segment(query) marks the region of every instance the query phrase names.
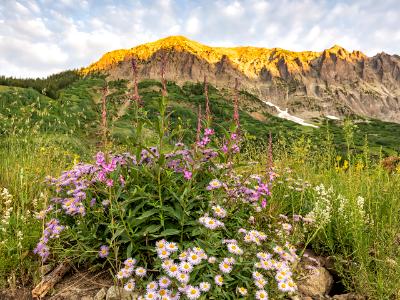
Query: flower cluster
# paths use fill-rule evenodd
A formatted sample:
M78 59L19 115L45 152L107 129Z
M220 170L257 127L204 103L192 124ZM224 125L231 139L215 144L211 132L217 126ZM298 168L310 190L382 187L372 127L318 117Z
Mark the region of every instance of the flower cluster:
M48 257L50 253L49 251L49 247L47 245L50 239L54 239L59 237L60 233L65 229L65 227L61 225L58 219L51 219L46 225L45 230L44 228L43 234L39 242L34 250L34 253L40 255L43 261L45 261Z

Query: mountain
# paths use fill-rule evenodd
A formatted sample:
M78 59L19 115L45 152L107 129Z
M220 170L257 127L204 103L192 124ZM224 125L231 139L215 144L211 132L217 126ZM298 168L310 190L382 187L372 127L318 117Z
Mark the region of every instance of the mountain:
M172 36L129 49L118 50L107 53L98 61L83 69L81 73L106 72L111 80L132 78L131 61L134 56L138 62L139 79L160 79L160 59L166 54L168 58L166 65L166 78L181 84L187 81L202 82L205 74L210 83L219 88L233 87L234 78L239 78L240 88L257 96L262 100L288 109L289 113L307 119L323 116L341 116L352 114L400 123L400 56L382 53L369 57L359 51L350 52L336 45L321 52L295 52L277 48L237 47L231 48L207 46L180 36Z

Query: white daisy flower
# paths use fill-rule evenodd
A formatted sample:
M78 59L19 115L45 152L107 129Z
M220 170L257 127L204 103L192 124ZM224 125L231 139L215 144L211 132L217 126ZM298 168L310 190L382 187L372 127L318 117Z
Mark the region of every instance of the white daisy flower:
M186 296L190 299L197 299L199 298L201 294L199 288L191 286L189 286L186 291Z
M179 270L182 272L189 273L193 270L193 265L188 262L184 261L185 262L181 262L179 266Z
M142 268L143 267L138 267L135 272L137 276L142 277L144 277L145 276L147 272L146 269Z
M165 276L161 277L159 280L159 284L160 288L168 288L170 286L171 282L169 278Z
M255 293L257 294L255 295L257 300L268 300L268 295L266 291L264 290L259 290Z
M199 285L201 291L206 292L208 292L210 290L211 286L211 284L207 282L201 282Z
M149 291L154 291L158 289L158 283L155 281L151 281L153 282L149 282L146 287L146 289L149 293Z
M134 290L135 286L135 281L132 279L131 279L124 285L124 289L129 292L133 290Z
M216 275L214 278L214 280L216 284L216 285L221 286L222 286L224 281L222 276L220 275Z
M221 272L226 273L230 273L232 270L232 266L229 264L225 262L221 262L219 265L219 268Z
M246 288L242 287L238 287L237 290L238 291L240 295L245 296L249 293L248 292Z

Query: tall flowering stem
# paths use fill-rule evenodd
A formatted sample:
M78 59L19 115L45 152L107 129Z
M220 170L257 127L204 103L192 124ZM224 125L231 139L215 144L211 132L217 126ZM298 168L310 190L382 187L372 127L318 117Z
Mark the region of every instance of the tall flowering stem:
M102 95L102 115L101 119L102 123L101 122L102 132L103 142L103 146L106 147L107 141L107 115L106 98L108 95L109 94L108 85L106 84L107 85L103 88Z
M197 126L196 141L196 145L200 142L200 138L202 126L201 122L202 120L201 106L199 103L198 110L198 121Z
M235 78L234 96L234 113L233 118L235 122L236 126L236 130L239 131L240 125L239 117L238 92L239 83L237 78Z
M138 77L137 62L135 58L132 58L131 63L132 70L133 76L133 89L134 87L133 97L134 101L139 105L137 106L141 105L141 98L138 91Z
M211 118L211 113L209 105L208 88L207 76L205 74L204 79L204 93L206 102L205 105L205 114L208 127L210 126Z
M164 51L161 60L161 73L162 91L162 96L165 97L167 96L166 80L165 77L165 71L167 59L167 55Z

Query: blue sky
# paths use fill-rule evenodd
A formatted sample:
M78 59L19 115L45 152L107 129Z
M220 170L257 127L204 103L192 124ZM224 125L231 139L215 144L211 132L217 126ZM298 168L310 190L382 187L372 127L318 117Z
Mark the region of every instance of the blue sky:
M297 51L304 50L320 51L337 43L349 50L359 49L370 56L382 51L393 54L400 54L400 0L352 0L347 1L287 0L209 0L202 1L178 0L126 0L122 1L92 0L0 0L0 74L19 77L42 76L67 69L85 66L96 60L105 52L121 48L129 48L142 43L152 41L170 35L182 35L209 45L222 46L249 45L265 47L279 47Z

